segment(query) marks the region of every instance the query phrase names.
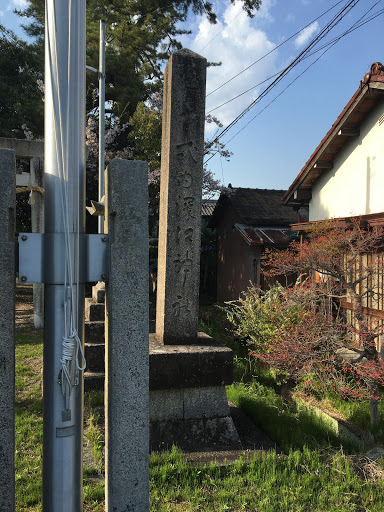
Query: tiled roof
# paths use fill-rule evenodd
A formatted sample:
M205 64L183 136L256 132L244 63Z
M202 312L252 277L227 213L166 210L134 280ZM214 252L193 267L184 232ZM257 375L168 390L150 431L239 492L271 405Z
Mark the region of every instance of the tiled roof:
M265 226L272 227L276 226L280 228L297 222L297 215L291 207L284 206L281 200L286 190L280 190L261 189L241 188L233 188L229 194L221 194L215 213L219 213L219 206L224 206L224 203L229 202L244 224L251 226Z

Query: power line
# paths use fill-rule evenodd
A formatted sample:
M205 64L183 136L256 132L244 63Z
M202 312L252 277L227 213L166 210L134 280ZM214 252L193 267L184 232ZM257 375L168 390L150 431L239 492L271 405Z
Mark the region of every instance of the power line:
M208 42L204 47L199 50L198 49L198 53L201 53L216 37L232 23L243 11L243 9L242 7L235 17L231 20Z
M279 75L264 91L225 128L208 146L208 148L212 146L214 142L224 135L229 130L269 92L273 88L302 60L304 55L308 53L310 49L328 34L345 16L353 7L355 7L360 0L350 0L332 19L320 32Z
M217 106L208 111L207 114L209 114L214 111L231 102L249 92L253 90L259 86L267 82L276 76L280 74L283 70L281 70L276 73L270 76L264 80L255 85L239 94L236 96Z
M384 13L384 9L381 10L373 14L367 19L363 23L361 20L382 0L380 0L370 8L359 21L361 22L355 26L350 27L349 29L344 32L308 54L309 55L304 56L302 60L309 58L328 46L332 45L333 42L339 40L343 37L347 35L360 28L370 21ZM284 70L281 70L276 73L270 76L264 80L242 92L232 98L217 106L209 110L207 113L208 114L226 105L242 96L247 93L255 89L261 85L267 82L282 72Z
M366 16L381 0L378 0L369 10L346 31L338 37L333 39L332 42L334 44L325 45L321 48L328 46L328 48L314 61L292 81L276 96L259 112L251 119L234 135L224 144L222 146L223 149L230 142L242 131L257 117L264 111L280 96L297 80L306 72L328 51L336 44L340 41L341 38L364 25L369 22L372 21L379 16L384 13L384 9L381 10L373 14L367 19L363 23L362 21ZM205 164L216 155L219 151L214 152L204 163ZM222 135L220 134L215 140L214 142L219 140ZM310 55L312 55L318 51L317 50Z
M347 30L327 43L310 53L306 58L311 56L320 51L327 46L331 45L335 41L336 41L360 28L369 22L372 21L379 16L384 13L384 9L382 9L373 14L368 18L364 21L360 21L378 4L383 0L379 0L361 17L359 21L361 22L355 26L353 25Z
M345 0L340 0L326 11L310 22L292 35L281 43L252 63L243 70L232 77L212 91L205 96L207 97L214 93L233 80L249 69L262 60L282 46L303 31L303 30L311 25L332 10L338 5ZM217 35L219 35L220 31Z

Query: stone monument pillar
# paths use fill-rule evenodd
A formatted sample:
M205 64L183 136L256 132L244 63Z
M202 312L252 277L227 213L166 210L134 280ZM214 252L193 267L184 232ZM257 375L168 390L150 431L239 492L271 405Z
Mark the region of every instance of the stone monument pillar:
M165 70L163 124L162 131L162 154L160 200L157 300L156 333L159 342L166 344L186 344L196 342L198 326L198 308L199 304L201 213L205 110L206 59L185 48L172 55Z
M150 388L150 431L152 448L172 447L173 443L186 450L225 448L239 446L239 439L230 414L224 385L232 384L233 352L198 330L200 261L201 206L204 138L206 59L186 49L182 49L171 56L165 71L161 174L157 304L156 311L156 334L150 334L149 382Z

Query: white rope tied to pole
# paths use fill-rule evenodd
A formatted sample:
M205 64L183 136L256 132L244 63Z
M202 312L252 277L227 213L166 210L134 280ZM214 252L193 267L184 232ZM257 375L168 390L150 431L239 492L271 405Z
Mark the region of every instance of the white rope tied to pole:
M75 383L69 371L69 363L73 360L75 351L75 362L77 370L82 371L86 369L86 363L81 341L76 330L74 330L69 337L63 337L63 344L62 355L60 361L62 365L62 374L65 379L60 379L62 380L61 385L65 387L65 381L70 384L70 392ZM79 365L79 352L80 354L82 363L82 366Z
M58 174L60 179L60 194L65 243L64 316L64 331L62 339L62 354L60 360L61 365L59 379L67 407L68 403L67 399L73 388L78 382L77 373L85 369L86 363L81 341L78 335L78 321L77 314L79 307L79 264L75 264L79 261L80 231L80 220L79 203L80 199L79 184L79 163L70 160L72 156L68 151L71 134L69 129L70 110L76 100L76 90L71 82L71 61L69 57L72 51L71 23L68 29L67 82L67 93L64 106L60 100L61 96L59 70L59 59L60 53L57 47L56 26L61 20L57 20L54 8L48 15L53 17L52 34L48 31L48 56L52 72L51 77L51 86L53 97L53 108L56 128L54 133L57 157ZM77 16L78 2L68 0L69 20ZM70 227L69 212L72 205L73 211L73 225ZM77 203L70 204L70 192L74 192L72 197L76 199ZM68 190L69 182L73 183L74 190ZM70 180L69 171L74 172L74 179ZM70 141L77 146L80 141ZM79 353L82 361L79 365ZM74 231L75 237L70 236ZM74 101L70 93L74 96Z

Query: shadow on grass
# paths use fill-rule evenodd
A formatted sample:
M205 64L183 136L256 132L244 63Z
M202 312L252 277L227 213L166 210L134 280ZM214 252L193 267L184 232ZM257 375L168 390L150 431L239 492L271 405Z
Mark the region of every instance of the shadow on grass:
M21 328L17 328L15 332L15 340L16 346L27 345L38 345L43 343L43 339L44 331L43 329L36 329L33 327L28 328L24 327Z
M248 416L255 424L268 433L269 437L287 453L293 449L302 449L306 446L313 449L332 447L339 448L341 444L346 452L354 452L359 451L359 447L351 442L341 442L338 436L316 413L293 402L287 403L271 389L265 387L254 382L253 386L247 386L243 384L237 384L227 387L228 398Z
M43 410L43 399L27 398L23 399L17 398L15 400L15 405L16 409L20 409L27 410L31 413L38 414L42 414Z

